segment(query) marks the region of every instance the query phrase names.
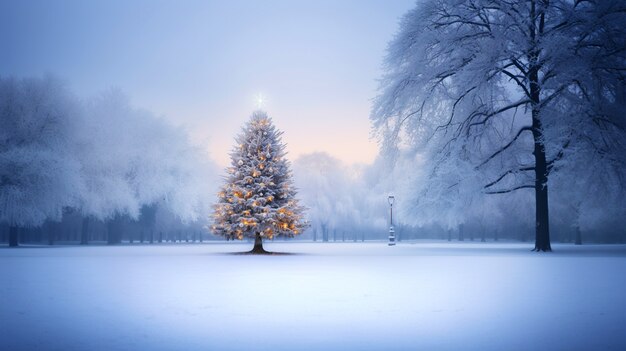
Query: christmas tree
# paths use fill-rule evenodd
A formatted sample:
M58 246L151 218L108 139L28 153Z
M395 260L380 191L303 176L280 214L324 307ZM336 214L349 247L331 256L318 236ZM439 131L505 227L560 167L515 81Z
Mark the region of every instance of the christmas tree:
M218 201L214 208L214 223L212 230L214 234L225 236L227 240L241 240L245 237L256 239L252 253L267 253L262 246L263 238L271 239L280 235L290 237L300 234L308 225L303 218L304 209L297 200L289 163L285 156L285 146L281 140L282 132L276 129L271 120L264 111L255 111L236 139L236 144L231 154L232 164L227 170L226 182L218 193Z

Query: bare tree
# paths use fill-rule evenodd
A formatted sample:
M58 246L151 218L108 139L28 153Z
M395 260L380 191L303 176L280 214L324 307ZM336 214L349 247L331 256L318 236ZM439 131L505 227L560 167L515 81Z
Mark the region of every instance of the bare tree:
M619 92L626 80L626 4L622 2L563 0L494 1L488 0L429 0L420 3L403 18L399 32L389 45L385 74L371 115L375 128L380 132L384 150L394 150L407 145L430 160L430 181L437 182L438 175L462 164L464 168L456 172L461 183L468 173L480 174L473 179L476 190L488 194L506 194L522 189L534 189L536 234L535 251L551 251L549 224L548 187L550 175L566 162L585 162L572 151L584 148L586 157L595 157L614 150L624 136L623 112L604 106L619 102Z

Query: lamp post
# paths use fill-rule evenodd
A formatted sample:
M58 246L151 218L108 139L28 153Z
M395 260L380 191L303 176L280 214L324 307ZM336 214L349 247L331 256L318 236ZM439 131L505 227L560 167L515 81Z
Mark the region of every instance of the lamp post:
M395 198L393 195L389 195L388 198L388 202L390 206L390 223L389 236L389 240L388 245L390 246L394 246L395 244L395 233L393 223L393 205Z

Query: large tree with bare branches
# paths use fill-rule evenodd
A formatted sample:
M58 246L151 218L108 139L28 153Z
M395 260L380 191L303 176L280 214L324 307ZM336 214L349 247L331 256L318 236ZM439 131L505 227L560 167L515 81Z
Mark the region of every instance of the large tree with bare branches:
M455 172L459 183L471 178L483 194L504 194L528 188L534 190L536 225L535 251L550 251L548 188L550 176L562 166L592 158L604 159L610 168L623 161L618 150L623 150L626 70L626 3L609 1L547 0L510 1L493 0L424 0L404 16L398 33L389 45L385 72L372 113L373 126L380 134L385 150L410 149L427 157L432 182L440 181L439 175ZM445 188L453 189L457 183L450 181Z

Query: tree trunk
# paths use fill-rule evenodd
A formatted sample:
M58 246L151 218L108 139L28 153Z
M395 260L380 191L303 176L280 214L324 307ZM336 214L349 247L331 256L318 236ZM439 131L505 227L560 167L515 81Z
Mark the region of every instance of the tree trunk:
M258 231L255 235L255 240L253 249L250 252L250 253L255 254L267 254L270 252L265 251L262 244L262 238L259 232Z
M116 217L109 220L107 224L107 244L110 245L120 244L121 242L121 227L118 222L119 222L119 220L116 215Z
M83 216L81 230L80 243L82 245L87 245L88 243L88 217L85 216L84 218Z
M461 241L464 241L464 225L462 224L460 225L459 226L459 239L457 240Z
M536 177L537 177L535 185L536 203L536 232L535 251L551 251L550 237L549 232L549 219L548 196L548 187L547 182L545 152L542 145L540 157L537 157L536 169Z
M576 230L575 245L582 245L582 240L580 227L578 226L576 226Z
M543 140L542 126L539 120L538 111L533 108L533 125L535 168L535 185L536 207L536 234L534 251L542 251L546 252L551 250L549 227L548 187L548 168Z
M57 231L57 227L55 223L51 223L49 227L48 234L48 245L54 245L55 236Z
M9 246L12 247L16 247L19 245L18 242L18 227L16 226L10 226L9 229Z
M529 89L531 101L532 131L534 142L535 174L536 218L536 230L535 247L533 251L551 251L549 228L548 185L548 165L543 138L544 139L540 113L540 93L541 89L539 81L539 74L540 64L538 63L539 53L539 49L533 49L529 54L529 68L528 72L529 84ZM540 39L542 39L537 37L542 36L544 15L543 12L540 17L541 23L538 28L535 23L535 2L531 2L531 24L530 33L532 41L532 45L536 48Z

